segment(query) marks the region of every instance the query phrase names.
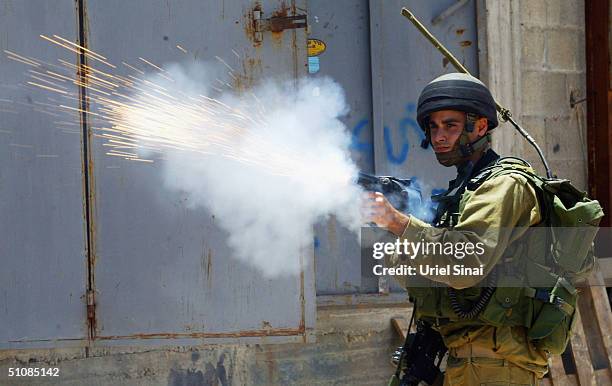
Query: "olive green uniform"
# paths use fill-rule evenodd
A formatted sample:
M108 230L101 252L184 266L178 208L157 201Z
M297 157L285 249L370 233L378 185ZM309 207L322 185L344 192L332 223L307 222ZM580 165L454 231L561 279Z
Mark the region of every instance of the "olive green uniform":
M462 194L455 226L437 228L412 216L400 240L446 243L470 242L474 244L482 243L484 253L467 255L459 262L467 267L478 267L483 265L485 276L503 259L514 243L524 235L528 228L542 221L535 190L523 176L516 174L506 174L486 180L474 190ZM527 338L527 329L523 326L492 326L477 320L453 320L438 324L434 322L434 326L442 335L450 354L445 377L445 385L480 385L533 384L547 372L547 354L537 349ZM403 255L386 255L387 267L395 267L403 264L414 265L447 266L459 263L453 255L431 253L412 260ZM441 275L427 277L428 279L456 289L468 289L478 284L482 276L463 276ZM428 299L427 288L422 288L423 293L417 299L417 317L423 316L418 312L433 306ZM396 276L403 286L409 287L417 277L409 276Z

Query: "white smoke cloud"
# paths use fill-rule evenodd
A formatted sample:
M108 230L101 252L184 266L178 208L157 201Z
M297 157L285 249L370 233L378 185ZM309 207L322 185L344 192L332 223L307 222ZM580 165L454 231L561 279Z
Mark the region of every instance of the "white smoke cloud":
M121 112L122 123L138 134L142 142L162 150L164 184L169 189L186 192L193 207L204 207L218 219L218 223L229 235L227 242L232 247L235 257L258 268L268 277L300 273L300 256L303 249L313 243L313 225L333 214L344 225L358 234L361 223L359 206L361 190L354 182L358 171L349 154L350 136L339 118L348 111L343 91L338 84L327 78L280 81L265 81L254 89L240 94L214 91L221 86L218 71L210 67L194 66L186 68L173 64L166 73L173 81L154 81L163 87L156 95L154 89L137 92L132 98L143 102ZM216 101L206 99L213 93ZM165 140L170 146L159 146ZM152 94L161 100L151 99Z

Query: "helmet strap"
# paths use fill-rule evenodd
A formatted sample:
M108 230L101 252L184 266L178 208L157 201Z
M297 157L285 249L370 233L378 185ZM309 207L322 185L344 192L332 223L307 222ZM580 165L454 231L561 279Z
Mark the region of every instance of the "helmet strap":
M476 114L472 113L466 113L466 119L465 130L469 133L473 132L475 128L476 121L478 120L478 116Z
M431 142L430 130L428 129L426 130L425 131L425 139L423 139L420 145L422 149L427 149Z
M479 152L484 153L490 146L491 137L489 133L487 133L473 142L469 142L468 133L464 130L461 135L458 142L451 151L442 153L435 153L439 163L445 166L449 166L461 164L468 160L471 155Z

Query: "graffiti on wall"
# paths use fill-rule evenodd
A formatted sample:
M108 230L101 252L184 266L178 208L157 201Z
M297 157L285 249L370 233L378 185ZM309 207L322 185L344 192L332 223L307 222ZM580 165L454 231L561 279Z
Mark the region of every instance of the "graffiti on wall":
M415 119L416 106L414 102L406 103L404 115L402 115L396 125L383 124L383 136L385 155L388 162L395 165L401 165L407 160L411 146L411 138L417 137L419 145L425 136ZM363 133L368 131L370 120L364 117L354 125L351 131L352 140L351 149L361 153L371 161L373 158L374 148L372 140L363 140Z

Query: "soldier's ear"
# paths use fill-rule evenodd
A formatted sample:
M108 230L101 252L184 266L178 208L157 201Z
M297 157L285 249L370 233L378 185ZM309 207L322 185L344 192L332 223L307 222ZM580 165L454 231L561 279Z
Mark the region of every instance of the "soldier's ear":
M481 137L485 135L487 131L488 127L488 121L486 117L480 117L475 123L475 127L478 134L478 137Z

